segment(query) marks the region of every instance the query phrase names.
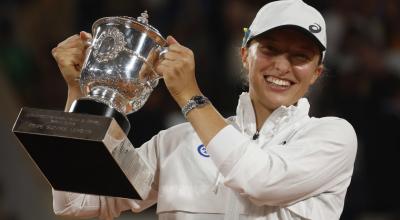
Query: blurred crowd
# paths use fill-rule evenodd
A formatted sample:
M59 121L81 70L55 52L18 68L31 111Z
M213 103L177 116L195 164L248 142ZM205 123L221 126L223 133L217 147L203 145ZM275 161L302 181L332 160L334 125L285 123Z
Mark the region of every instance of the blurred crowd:
M225 116L234 115L238 95L245 89L242 78L244 73L241 67L240 50L244 27L248 27L258 9L268 1L254 0L139 0L135 1L123 0L58 0L1 0L0 5L0 193L0 219L11 220L40 219L55 219L52 214L50 189L13 137L10 130L21 106L62 110L66 99L67 88L51 55L51 49L64 39L83 30L91 33L91 24L100 17L122 15L137 17L146 9L150 14L149 22L165 36L172 35L182 44L192 49L195 53L197 78L204 94L209 97L217 109ZM341 219L365 220L376 219L389 220L400 219L400 182L399 178L400 130L400 29L397 23L400 19L400 0L342 0L328 1L304 0L322 12L327 22L328 38L328 48L324 63L326 68L321 79L308 95L311 102L313 117L338 116L346 119L354 126L358 136L359 145L354 175L346 200L345 210ZM138 146L162 129L184 121L178 107L170 97L164 86L161 82L142 109L128 116L133 126L129 136L134 145ZM18 208L29 202L36 203L32 207L46 207L41 210ZM29 218L33 212L42 218ZM37 191L26 196L26 191ZM33 196L24 203L18 202Z

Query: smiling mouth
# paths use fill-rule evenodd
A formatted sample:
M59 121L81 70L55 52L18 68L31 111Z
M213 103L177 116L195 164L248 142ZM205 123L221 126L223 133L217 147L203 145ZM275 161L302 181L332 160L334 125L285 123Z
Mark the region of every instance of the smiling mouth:
M273 76L267 75L265 75L264 78L265 80L268 84L273 86L279 88L285 89L290 87L290 86L294 83L290 81L285 79L281 79Z

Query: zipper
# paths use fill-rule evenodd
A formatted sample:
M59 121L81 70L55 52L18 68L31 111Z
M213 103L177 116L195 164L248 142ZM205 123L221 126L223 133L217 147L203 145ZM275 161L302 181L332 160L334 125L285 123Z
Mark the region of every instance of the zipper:
M257 140L259 136L259 132L260 131L256 130L255 134L254 134L252 139L255 140Z

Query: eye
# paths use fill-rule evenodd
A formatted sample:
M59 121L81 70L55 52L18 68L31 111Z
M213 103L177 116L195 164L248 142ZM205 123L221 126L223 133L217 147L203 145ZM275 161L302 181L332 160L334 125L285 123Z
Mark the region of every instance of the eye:
M279 52L278 48L272 45L264 45L266 46L262 46L260 49L263 54L270 55L275 55L279 54Z
M301 64L306 63L310 61L311 61L311 56L308 55L304 53L296 53L292 55L291 58L294 64Z

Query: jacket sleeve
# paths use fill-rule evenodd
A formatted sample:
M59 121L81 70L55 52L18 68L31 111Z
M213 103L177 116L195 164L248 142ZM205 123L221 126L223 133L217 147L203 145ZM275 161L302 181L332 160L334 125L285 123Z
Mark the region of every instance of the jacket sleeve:
M151 140L142 145L138 150L140 156L147 161L151 168L154 170L155 176L154 180L151 186L151 190L148 196L145 200L137 200L118 198L103 196L81 194L52 190L53 194L53 208L56 215L77 217L82 218L86 218L99 217L99 219L103 219L110 220L119 216L122 211L130 210L133 212L139 212L147 208L156 203L157 199L158 181L158 161L157 144L158 136L154 136Z
M257 205L264 205L281 206L290 205L298 201L332 190L346 190L348 186L343 184L351 178L356 153L357 143L355 131L347 121L337 118L321 119L322 122L305 128L295 135L287 145L272 145L258 144L247 137L230 125L221 130L211 141L207 148L211 158L225 178L225 185L237 191L242 195L247 197ZM344 189L338 189L334 187L344 187Z

